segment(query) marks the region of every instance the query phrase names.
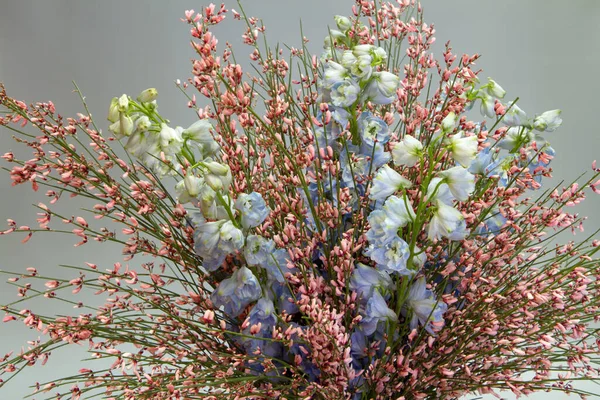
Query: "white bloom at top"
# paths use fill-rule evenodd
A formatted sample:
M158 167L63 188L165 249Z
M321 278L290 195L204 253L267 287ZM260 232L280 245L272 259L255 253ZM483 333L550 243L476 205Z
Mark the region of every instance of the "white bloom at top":
M561 110L557 109L555 110L547 111L542 114L534 119L533 124L534 128L539 131L544 131L551 132L557 129L562 123L562 119L560 118Z
M181 134L179 131L168 126L167 124L163 123L161 126L161 130L159 134L159 141L160 149L167 155L175 155L180 153L183 146L183 140Z
M365 55L370 55L371 53L375 48L376 47L374 45L364 44L361 45L357 45L352 48L352 51L356 57L362 56Z
M461 131L447 139L448 149L452 154L453 159L467 169L476 156L478 143L476 136L464 137L464 132Z
M369 79L372 73L372 58L369 56L360 56L350 67L351 74L357 77L362 81Z
M345 33L346 32L351 28L351 23L350 19L344 16L337 15L333 17L339 30Z
M177 183L175 187L175 190L177 194L177 198L179 203L184 204L195 200L199 196L203 182L202 179L190 173L188 173L183 180Z
M386 71L381 71L379 72L373 72L370 80L364 91L363 98L364 101L370 101L376 104L386 105L392 102L399 84L400 82L400 78L394 74Z
M423 146L420 141L412 136L406 135L401 141L395 144L391 151L393 160L395 164L400 165L404 165L411 167L415 165L419 160L423 153Z
M460 201L466 201L473 192L475 188L474 177L468 170L460 166L455 166L439 173L442 176L444 181L448 186L450 191L455 198Z
M128 96L125 94L123 94L118 100L118 111L122 113L126 112L128 110L129 102Z
M504 98L506 91L496 82L492 79L488 77L488 83L485 85L487 93L491 96L500 99Z
M397 172L387 165L383 165L379 170L373 180L373 184L369 196L370 199L375 200L383 200L401 189L410 188L413 184Z
M207 119L201 119L191 124L187 129L183 130L182 135L183 139L187 139L192 141L201 142L208 140L214 140L209 130L213 127Z
M490 118L494 118L496 115L494 108L495 103L495 99L484 92L479 92L479 96L481 101L480 110L481 114L486 116Z
M204 178L207 184L215 191L226 190L228 189L232 181L232 176L231 171L228 165L221 164L213 161L205 162L202 165L206 168L206 172Z
M456 126L457 118L456 114L453 112L449 112L446 116L442 121L441 123L441 127L443 132L448 132L452 131L455 127Z
M118 121L119 117L119 109L118 98L114 97L111 101L107 118L110 122L114 123Z
M433 202L440 201L448 205L452 205L452 203L455 199L450 191L448 184L445 183L443 179L439 177L435 177L430 181L425 199Z
M516 105L518 104L512 104L511 108L506 112L502 120L503 123L508 126L519 126L527 124L527 116L525 112Z
M133 133L134 129L134 123L132 119L128 116L122 113L121 113L118 121L110 125L108 129L119 139L124 137L129 136Z
M325 67L323 84L323 88L330 89L336 84L342 82L349 76L348 72L344 66L337 63L333 61L328 61Z
M464 217L460 211L446 204L441 201L437 201L435 210L433 216L428 225L428 238L431 240L437 240L445 236L451 240L463 240L469 233L466 229L466 225Z

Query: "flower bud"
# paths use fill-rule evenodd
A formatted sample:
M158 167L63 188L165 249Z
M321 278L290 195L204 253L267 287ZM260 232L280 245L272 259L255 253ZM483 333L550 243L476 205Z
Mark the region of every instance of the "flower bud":
M118 100L118 111L123 113L127 112L129 104L128 96L125 94L123 94Z
M341 16L337 15L333 17L339 30L345 33L346 32L351 28L351 23L350 19L344 16Z
M157 97L158 93L157 89L153 88L148 88L140 93L140 94L137 98L138 101L142 103L148 103L154 101Z
M204 167L208 170L204 177L207 184L215 191L226 190L228 189L232 181L232 175L230 170L227 165L220 164L216 162L204 162Z
M114 96L111 101L107 118L110 122L114 123L118 121L119 119L118 98Z

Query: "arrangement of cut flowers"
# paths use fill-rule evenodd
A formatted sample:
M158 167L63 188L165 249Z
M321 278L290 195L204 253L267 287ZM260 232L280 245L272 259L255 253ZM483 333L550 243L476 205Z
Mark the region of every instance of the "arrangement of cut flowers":
M311 55L304 44L286 51L263 46L265 29L259 19L215 5L185 13L197 55L189 82L177 84L200 119L187 128L177 126L159 112L160 97L154 88L112 99L107 122L93 121L88 111L71 119L60 116L51 102L30 105L10 97L2 86L0 124L34 155L20 160L12 151L2 155L14 185L30 184L34 190L47 189L48 204L38 204L38 227L23 226L12 219L3 234L73 233L81 246L89 241L115 242L124 249L111 266L88 262L70 266L70 278L53 278L51 271L28 270L11 272L8 281L18 289L15 302L3 305L4 323L21 323L39 331L40 339L0 359L3 383L64 347L85 346L94 362L74 375L33 385L37 396L52 398L195 399L443 399L508 390L520 395L549 390L587 394L576 387L578 380L597 379L600 339L593 324L600 315L598 241L592 236L559 244L563 231L582 231L582 217L568 211L584 199L586 190L600 193L599 168L581 182L553 187L544 186L555 151L548 142L561 123L560 110L528 114L492 79L483 80L474 66L478 55L456 56L447 44L439 62L430 51L435 30L423 21L421 7L412 0L385 3L357 0L349 17L337 16L319 55ZM211 29L228 15L240 25L254 68L249 74L236 63L230 45L220 46ZM42 315L26 305L29 298L75 304L73 315ZM91 206L72 216L53 211L55 201L74 196L89 199ZM97 307L89 299L103 299Z

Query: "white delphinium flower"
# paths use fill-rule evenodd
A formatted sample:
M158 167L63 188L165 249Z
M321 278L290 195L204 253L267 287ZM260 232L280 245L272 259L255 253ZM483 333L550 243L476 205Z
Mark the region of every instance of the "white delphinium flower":
M369 79L372 73L372 58L369 56L359 56L356 60L350 67L351 74L359 78L363 82Z
M383 200L385 199L399 190L410 188L413 184L397 172L387 165L383 165L379 170L374 178L369 197L372 200Z
M196 200L200 193L202 187L203 181L202 179L196 176L191 173L188 173L183 180L177 183L175 187L177 198L179 203L184 204Z
M505 114L502 120L503 123L508 126L519 126L527 124L527 117L526 113L515 104L510 103L513 104Z
M504 98L506 91L496 82L492 79L488 77L488 82L485 86L486 91L489 95L494 97L500 99Z
M120 116L117 121L110 125L108 129L119 139L124 137L129 136L133 133L134 127L134 123L132 118L120 112Z
M557 109L555 110L547 111L540 115L534 118L533 125L534 128L539 131L553 132L555 130L562 124L562 119L560 118L561 110Z
M420 141L415 138L411 136L406 135L401 141L395 144L391 151L393 160L395 164L400 165L404 165L411 167L415 165L423 155L423 146Z
M466 168L468 167L476 156L478 143L476 136L465 137L463 132L461 131L447 139L447 143L448 149L452 154L453 159L462 166Z
M439 173L443 180L448 186L450 191L455 198L460 201L466 201L473 192L475 188L474 175L470 173L467 169L460 166L455 166Z
M427 193L424 200L433 202L440 201L447 205L451 205L455 199L450 190L448 184L445 183L443 179L439 177L434 177L430 182L428 186Z
M375 45L365 44L360 44L362 45L357 45L353 47L352 46L352 51L356 57L358 57L366 55L371 55L372 51L375 49Z
M325 66L323 84L324 89L331 89L334 85L344 81L344 80L350 76L347 70L344 66L333 61L328 61Z
M127 112L129 105L129 99L127 95L125 94L123 94L118 100L118 110L120 113L124 113Z
M212 126L209 121L205 119L202 119L195 122L186 129L182 130L182 138L199 144L203 159L204 158L214 156L220 148L218 143L216 142L211 133Z
M455 128L457 120L457 116L454 112L450 112L444 118L441 123L441 127L443 132L451 132Z
M148 116L144 115L141 116L135 120L135 132L141 132L146 131L150 128L152 124Z
M232 182L232 176L231 171L228 165L223 164L213 161L209 161L202 164L205 169L205 173L204 178L206 182L212 189L216 191L227 190Z
M481 101L480 110L481 114L486 116L490 118L494 118L496 115L494 108L495 103L495 99L491 96L490 97L487 93L479 91L479 95L478 95Z
M370 101L376 104L386 105L392 102L399 84L400 82L400 78L394 74L386 71L381 71L377 72L373 72L370 80L363 93L363 101Z
M182 136L180 131L176 129L169 127L167 124L163 123L161 125L161 130L159 133L159 142L160 150L168 156L176 155L180 153L183 145L183 141Z
M463 240L469 233L466 229L466 225L463 214L458 210L438 200L436 201L435 210L428 226L428 238L431 240L438 240L442 237L446 237L452 240Z
M118 121L119 117L119 106L118 99L117 97L113 97L109 106L109 110L107 118L111 123L114 123Z

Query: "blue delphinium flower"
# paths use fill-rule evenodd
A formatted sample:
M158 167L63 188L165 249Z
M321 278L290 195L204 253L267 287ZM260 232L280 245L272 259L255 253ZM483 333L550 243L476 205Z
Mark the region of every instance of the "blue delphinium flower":
M342 81L335 84L331 87L331 99L334 106L341 107L348 107L355 103L357 99L360 92L360 88L358 84L354 81L350 79L346 79Z
M378 290L385 293L393 288L393 283L387 272L377 270L361 263L357 263L352 275L350 282L350 289L357 292L359 300L366 302L372 297L375 290Z
M243 266L234 272L232 276L222 281L216 290L211 294L211 300L216 307L224 307L224 311L228 316L236 317L251 303L259 299L262 294L260 284L255 276L247 267Z
M274 282L270 287L272 291L273 299L274 303L277 305L277 309L281 312L285 311L289 315L297 313L299 310L298 306L295 304L294 299L287 284L285 283Z
M282 343L270 339L272 338L272 331L277 323L277 318L273 302L267 298L262 298L253 306L248 315L249 326L243 330L244 335L253 336L256 338L241 338L242 345L245 349L247 354L254 354L259 348L261 353L270 357L281 357L283 349ZM252 335L251 330L252 326L260 324L260 331Z
M194 232L194 248L197 254L203 258L203 267L209 271L214 271L219 267L227 255L241 249L244 244L244 237L242 231L235 226L232 221L222 220L211 222L207 222L204 218L195 216L194 221L196 228Z
M397 321L398 318L395 312L388 307L386 301L378 291L374 291L372 296L368 301L361 315L362 315L361 326L367 336L372 335L376 330L379 323L384 323L388 321Z
M370 228L367 232L367 238L371 244L385 244L397 237L397 233L398 229L405 226L415 218L415 213L406 195L401 198L394 196L390 196L384 204L381 210L373 210L368 217Z
M468 171L473 174L480 175L487 175L486 169L493 161L493 155L488 147L478 152L476 158L472 161Z
M408 244L402 239L397 236L387 243L383 244L376 243L369 246L364 253L374 261L375 261L378 269L390 273L397 273L401 275L412 275L415 271L407 269L407 262L410 255Z
M243 193L239 195L235 203L235 208L240 211L242 217L241 222L244 229L248 229L260 225L266 219L270 212L270 211L260 193L253 192L249 194Z
M248 265L260 265L266 262L267 258L271 256L275 249L275 242L270 239L268 240L258 235L247 235L246 242L244 250L244 256Z
M447 310L447 306L442 300L438 301L434 296L433 292L426 288L425 278L421 277L412 283L409 292L406 303L407 307L411 314L410 329L416 329L418 325L424 326L427 332L434 334L442 328L444 321L443 315Z
M260 266L266 270L269 279L278 281L279 283L286 281L284 276L286 272L295 272L296 268L292 269L287 268L287 261L289 257L288 252L284 249L277 249L272 253L268 255L264 263L261 263Z
M389 133L389 127L385 121L375 116L369 112L362 112L357 122L363 143L364 143L372 148L376 143L384 144L388 142L390 136Z

